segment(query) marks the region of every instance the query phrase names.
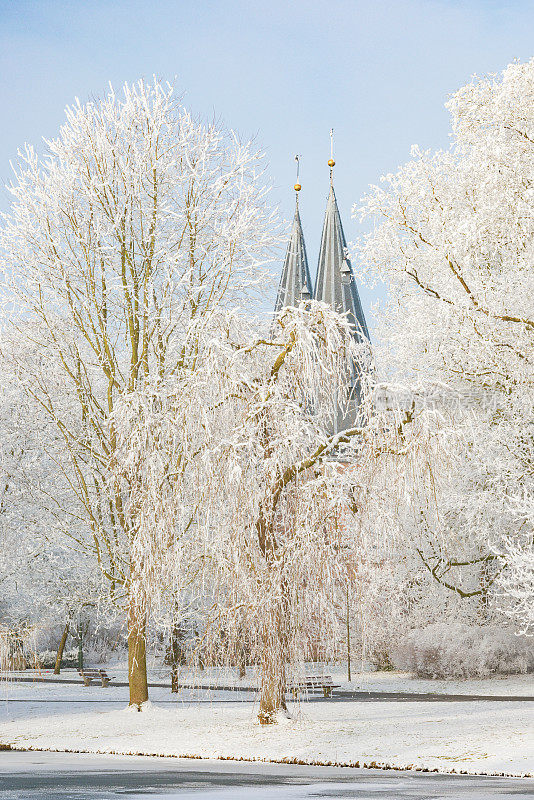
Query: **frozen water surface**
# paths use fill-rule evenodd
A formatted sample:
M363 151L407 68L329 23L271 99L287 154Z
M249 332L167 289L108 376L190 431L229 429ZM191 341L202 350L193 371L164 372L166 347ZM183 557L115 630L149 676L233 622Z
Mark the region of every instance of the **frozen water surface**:
M534 797L534 779L422 774L351 769L302 767L286 765L238 763L174 759L108 756L44 752L8 752L0 752L0 800L151 800L249 800L303 800L307 798L325 798L345 800L436 800L448 798L452 800L516 800Z

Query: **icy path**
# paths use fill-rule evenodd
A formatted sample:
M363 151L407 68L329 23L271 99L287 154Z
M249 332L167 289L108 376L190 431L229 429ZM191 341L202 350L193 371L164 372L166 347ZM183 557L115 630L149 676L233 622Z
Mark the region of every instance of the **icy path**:
M519 800L532 797L534 790L534 780L524 779L416 774L353 769L321 768L268 764L264 765L207 761L199 762L173 759L43 753L1 752L0 757L0 800L63 800L67 797L79 800L109 800L116 797L125 800L238 800L303 800L307 798L337 798L361 800L472 800Z

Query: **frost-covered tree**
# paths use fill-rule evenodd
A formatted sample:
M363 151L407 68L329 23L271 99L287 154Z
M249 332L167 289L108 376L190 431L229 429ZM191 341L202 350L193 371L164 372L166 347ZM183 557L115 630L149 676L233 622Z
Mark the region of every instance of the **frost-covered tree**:
M355 473L365 414L364 407L354 426L332 436L332 418L352 401L351 389L355 379L365 384L369 367L369 347L356 341L348 320L321 303L310 303L278 314L273 341L259 342L230 351L233 380L225 392L226 402L221 410L225 439L214 449L207 480L220 494L217 522L218 537L213 538L212 558L225 577L222 584L230 587L231 602L225 613L236 607L244 612L252 657L259 664L261 680L259 719L262 723L273 722L284 705L285 688L295 666L311 655L313 646L332 652L338 628L336 606L351 578L351 564L361 543L355 533Z
M322 303L313 302L279 312L272 337L262 335L257 323L236 311L221 315L199 343L195 380L183 385L176 379L122 398L127 407L117 412L121 472L139 475L138 492L130 497L143 535L147 584L153 587L151 564L154 553L159 566L162 552L166 554L167 586L191 586L202 595L204 612L204 640L206 649L224 648L233 655L246 643L249 659L259 667L261 687L259 718L262 723L276 722L278 712L285 709L285 690L294 669L319 646L325 654L335 648L339 617L336 609L351 579L354 554L363 546L354 521L358 504L357 465L364 415L353 428L331 435L332 418L351 401L355 376L363 383L369 366L369 348L357 342L348 320ZM191 466L186 473L180 468L184 461ZM170 547L169 532L177 531Z
M36 640L42 628L59 623L63 625L78 605L97 601L100 579L91 572L88 558L78 545L83 522L76 516L76 499L62 469L63 450L57 428L21 382L16 366L25 365L24 375L35 369L36 349L16 337L4 337L0 354L0 379L3 391L3 402L0 411L0 540L2 544L0 559L0 583L2 594L2 622L9 627L32 631L32 641Z
M528 578L533 547L534 393L533 353L534 349L534 184L534 62L509 65L501 76L475 80L457 92L447 104L452 116L452 144L450 150L433 153L414 148L411 161L372 190L359 212L363 218L373 217L377 225L360 243L361 266L390 282L392 296L382 323L381 335L389 348L384 362L409 394L403 409L389 428L388 448L396 450L396 472L390 474L391 486L408 479L410 502L401 507L409 512L403 533L415 543L423 564L436 582L461 594L487 598L496 588L495 579L500 568L501 605L511 604L526 626L533 584ZM514 596L507 573L518 568L523 576L521 597Z
M534 635L534 555L533 548L526 546L521 542L518 543L508 538L499 546L499 553L504 567L497 577L496 584L498 598L501 602L501 610L514 622L520 633Z
M260 154L217 125L198 122L176 101L171 86L142 82L125 86L120 97L112 89L102 100L71 106L57 138L46 142L42 157L29 146L21 153L11 190L12 206L0 236L5 320L16 328L20 320L33 327L32 340L38 356L36 368L23 375L27 389L56 426L63 443L66 479L76 499L76 514L86 522L79 546L92 552L115 600L124 602L128 610L130 703L139 705L147 699L145 601L138 591L137 561L132 558L138 533L124 510L130 488L126 479L110 484L117 444L113 413L117 399L150 381L194 372L199 332L221 304L239 303L264 284L264 266L273 240L273 218L265 203Z

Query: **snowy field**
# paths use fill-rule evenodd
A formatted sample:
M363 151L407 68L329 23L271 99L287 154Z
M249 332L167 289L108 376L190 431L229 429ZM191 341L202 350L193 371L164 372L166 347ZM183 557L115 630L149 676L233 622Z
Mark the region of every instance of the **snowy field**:
M20 682L0 683L0 722L18 717L27 718L29 706L33 715L62 715L66 712L71 713L73 709L96 708L124 709L128 702L128 687L111 685L105 689L95 683L88 687L78 684L47 682L24 683ZM235 691L210 691L198 689L184 689L177 695L171 694L170 688L150 687L150 699L158 706L163 705L173 707L195 703L212 705L227 701L238 702L246 702L250 705L251 693Z
M100 753L137 754L304 762L309 764L372 765L485 774L533 775L534 769L534 704L528 701L394 702L337 700L296 704L291 707L295 718L272 727L260 727L254 718L257 710L252 693L183 690L174 700L166 688L150 690L153 703L142 715L126 709L127 687L91 687L69 684L3 682L1 689L4 702L0 704L0 742L14 747ZM511 694L517 694L517 678L510 680ZM503 679L492 694L503 694ZM455 690L466 693L459 682Z
M534 697L534 674L527 674L465 680L454 679L444 680L413 678L410 673L397 671L373 671L366 669L359 671L353 669L351 682L347 680L346 668L341 665L309 664L306 668L306 674L332 674L334 684L342 691L356 691L428 694ZM224 668L207 668L201 672L184 669L179 676L181 684L194 688L205 686L223 686L248 689L257 687L258 681L254 668L248 668L246 676L240 679L235 670ZM76 669L63 669L60 676L54 676L52 670L28 670L23 672L3 673L4 680L0 680L0 697L5 696L5 683L22 678L25 682L33 679L38 683L42 680L80 681ZM153 668L148 670L149 684L162 684L170 689L170 672L168 668ZM116 682L127 683L127 665L123 663L102 665ZM154 693L157 689L152 691L153 699L160 699ZM163 689L165 696L168 700L168 690Z
M530 674L524 675L500 676L483 679L459 680L455 679L445 680L437 680L413 678L409 673L393 671L372 671L353 672L351 682L347 681L346 671L336 666L329 671L335 683L340 685L341 690L346 691L393 692L426 693L495 696L527 696L534 697L534 675Z

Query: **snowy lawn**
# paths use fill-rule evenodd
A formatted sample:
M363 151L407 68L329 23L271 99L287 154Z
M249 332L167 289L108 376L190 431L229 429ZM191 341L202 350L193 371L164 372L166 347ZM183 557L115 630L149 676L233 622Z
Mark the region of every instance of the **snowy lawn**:
M368 671L353 673L351 682L347 681L346 672L336 666L331 671L335 683L340 685L342 690L353 691L394 692L449 694L491 696L525 696L534 697L534 675L530 674L503 676L496 676L489 678L464 680L456 679L445 680L414 678L409 673L394 671L384 671L374 672Z
M335 664L309 664L306 668L306 674L322 673L332 675L334 683L343 691L400 692L423 694L429 693L492 696L525 696L534 697L534 674L527 674L465 680L455 679L443 680L414 678L408 672L390 671L352 670L352 681L347 681L346 666ZM235 670L228 668L219 668L209 667L202 671L196 671L185 668L181 670L180 681L183 685L194 687L205 685L235 687L254 687L258 685L258 679L254 668L248 668L245 678L239 678ZM15 681L19 678L31 678L47 680L81 681L75 669L63 669L60 676L54 676L52 670L26 670L22 672L2 673L3 677ZM151 668L149 672L149 683L166 684L170 688L170 668ZM123 663L103 665L109 675L114 676L117 681L126 683L128 679L127 665ZM151 693L154 699L161 699L153 694L159 689L154 689ZM93 682L91 692L95 689L97 682ZM0 682L0 696L2 691Z
M103 689L35 684L12 684L4 690L12 700L27 701L0 705L0 743L25 748L128 754L148 754L255 760L293 760L307 763L359 765L385 765L483 774L502 773L516 775L533 774L534 756L534 704L520 701L420 702L359 702L345 701L303 703L294 707L295 719L265 728L258 725L255 718L256 708L252 702L234 702L235 695L216 692L213 696L221 702L199 702L190 691L175 705L159 704L170 695L153 696L157 704L140 713L126 710L122 704L126 701L125 688ZM109 700L100 707L80 700Z
M88 688L80 682L76 684L38 681L30 683L0 681L0 722L18 717L59 715L85 709L95 710L99 705L104 709L121 709L128 704L129 691L127 686L111 686L104 688L94 681ZM151 698L155 703L173 706L191 702L211 704L228 700L234 701L246 701L250 703L251 697L250 693L236 691L209 691L198 689L183 689L176 695L172 694L169 688L154 687L149 690Z

